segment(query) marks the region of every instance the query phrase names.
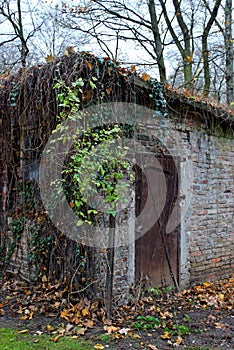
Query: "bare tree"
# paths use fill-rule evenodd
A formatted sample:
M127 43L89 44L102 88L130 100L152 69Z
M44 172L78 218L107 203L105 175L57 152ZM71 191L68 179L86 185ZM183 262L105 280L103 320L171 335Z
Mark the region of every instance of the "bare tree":
M210 77L209 56L208 39L209 33L213 24L214 23L217 16L218 10L220 6L222 0L216 0L213 10L211 12L210 17L203 31L202 38L202 54L203 60L204 80L204 87L203 92L206 97L209 95L210 91L210 82L211 78ZM204 0L204 4L205 3L207 2Z
M41 24L36 26L33 20L32 12L28 3L27 11L22 9L22 0L17 0L16 3L10 0L5 0L0 3L0 17L1 25L5 27L8 30L1 33L1 36L5 38L0 43L0 45L3 49L5 45L11 43L15 43L18 48L20 56L18 60L14 64L20 62L23 67L25 67L27 63L27 59L29 52L29 48L28 43L30 38L34 36L41 26ZM31 24L30 29L26 33L23 17L26 16L31 19Z
M83 6L70 7L69 3L63 3L63 12L67 14L65 24L70 25L74 29L80 30L95 38L105 52L111 55L111 52L109 43L116 38L120 41L128 42L133 41L138 47L140 46L151 59L150 64L156 64L161 82L166 82L167 78L166 61L168 61L167 57L173 52L173 56L180 62L180 67L174 70L176 75L183 71L183 79L180 84L192 90L197 83L197 78L203 71L204 83L203 93L207 96L210 91L210 84L211 75L209 63L210 57L210 36L214 27L222 0L217 0L211 6L209 0L138 0L126 1L120 0L108 1L94 0L91 2L84 1Z
M234 103L234 58L233 41L232 29L233 19L232 15L233 13L232 0L226 0L225 9L225 29L224 33L225 42L226 64L226 95L227 103L233 105Z

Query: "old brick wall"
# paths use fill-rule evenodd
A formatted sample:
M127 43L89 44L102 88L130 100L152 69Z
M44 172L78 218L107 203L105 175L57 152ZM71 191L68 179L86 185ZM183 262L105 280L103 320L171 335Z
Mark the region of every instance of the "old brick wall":
M203 281L224 278L232 275L234 267L234 141L232 133L226 136L217 134L210 135L205 126L190 119L181 121L176 119L158 117L153 123L142 126L141 135L138 141L150 152L158 151L158 139L162 146L166 145L169 152L180 157L180 187L179 202L181 208L180 219L181 238L180 243L180 288L187 287ZM134 254L134 244L129 251L126 247L118 250L116 255L114 281L115 291L127 291L134 281L135 261L131 258ZM188 179L185 168L185 154L179 152L173 136L177 131L186 148L187 156L191 161L192 167L192 176ZM184 208L184 198L189 195L189 204ZM156 138L152 138L152 131Z
M233 140L224 137L210 136L201 131L196 133L194 130L191 134L192 155L194 168L194 173L193 194L190 211L191 215L188 219L188 232L190 236L189 242L190 278L190 283L194 284L200 281L227 277L233 272L234 264L234 160L234 144Z
M180 174L179 203L181 210L179 223L181 232L180 245L180 286L185 287L206 280L212 280L229 276L233 273L234 231L234 142L233 135L222 135L210 133L202 123L188 119L158 116L143 125L139 125L138 142L144 149L146 155L159 152L165 152L180 160L178 165ZM113 285L114 296L122 300L127 298L129 289L135 281L135 241L131 239L132 244L119 246L115 251ZM9 268L16 273L20 273L24 278L29 278L34 272L27 259L29 251L27 246L30 238L26 228L22 240L18 243ZM99 264L101 272L97 278L97 293L105 293L105 286L106 262L105 255L100 252L95 257ZM131 224L128 220L122 228L123 232L116 232L116 236L127 235L134 236L134 190L132 196L133 201L130 210L132 219ZM186 166L186 156L192 163L192 174L188 177ZM184 207L185 197L189 197L189 205ZM184 148L179 149L183 143Z

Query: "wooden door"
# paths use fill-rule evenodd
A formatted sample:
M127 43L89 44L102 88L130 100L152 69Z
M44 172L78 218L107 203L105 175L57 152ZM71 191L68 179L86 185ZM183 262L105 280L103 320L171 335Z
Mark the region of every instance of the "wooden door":
M178 226L169 234L166 233L166 227L176 202L178 194L178 175L174 160L171 156L159 155L157 159L161 166L161 172L163 172L166 185L160 187L160 184L154 184L158 187L156 192L159 199L164 195L164 206L160 216L157 221L153 225L143 236L136 240L135 267L135 273L136 283L140 280L145 280L147 284L155 287L168 286L179 286L180 254L180 227ZM140 214L144 207L147 200L147 196L150 189L145 176L139 167L136 171L136 198L135 207L136 217ZM151 217L155 215L154 209L152 205L148 213ZM164 191L166 186L166 194L160 192Z

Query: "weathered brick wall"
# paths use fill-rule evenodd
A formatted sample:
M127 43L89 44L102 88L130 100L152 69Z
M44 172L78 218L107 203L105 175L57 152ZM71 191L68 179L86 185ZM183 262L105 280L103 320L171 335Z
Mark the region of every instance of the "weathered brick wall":
M150 134L154 133L156 139L161 140L161 145L167 145L167 150L172 154L180 156L180 205L182 209L180 226L181 230L180 286L185 287L207 280L213 280L227 277L232 275L234 268L234 142L233 135L222 136L216 135L210 135L205 130L204 126L191 120L182 121L159 117L153 124L147 125L142 128L139 142L151 152L155 152L158 146L146 130L150 130ZM115 272L116 290L127 290L134 281L134 260L131 255L134 254L134 245L131 250L123 249L118 251L115 263ZM178 154L178 145L174 145L176 140L170 139L173 134L173 130L179 132L180 138L185 145L188 158L191 159L192 169L191 183L187 183L187 176L185 167L185 153ZM185 196L189 197L189 206L183 208Z
M188 219L188 231L190 235L189 245L190 275L191 273L190 282L193 284L203 280L210 280L230 276L234 267L234 163L234 141L223 137L211 136L207 136L203 131L197 132L194 130L191 134L192 156L194 168L194 173L193 194L190 211L192 215Z
M181 236L180 248L181 252L180 261L180 286L185 287L206 280L212 280L229 276L233 273L234 230L234 139L229 136L210 135L205 130L204 126L191 120L156 117L153 122L139 126L139 134L138 141L145 149L146 154L156 153L160 150L164 152L168 152L174 157L179 157L180 161L179 167L180 173L179 202L181 209L181 218L180 222ZM123 245L115 250L113 288L115 297L123 300L127 298L129 289L135 280L135 247L134 239L130 245ZM101 272L97 284L97 293L105 293L106 273L106 262L105 255L100 252L95 257L94 261L98 262ZM22 248L19 247L13 261L15 269L25 270L29 272L29 268L24 263L27 250L26 239L22 239ZM122 229L125 235L133 235L134 225L126 222ZM191 160L192 168L192 174L190 178L186 172L186 156ZM185 197L189 198L189 206L184 208ZM134 216L134 203L130 210ZM180 150L180 144L183 144L185 148ZM179 144L176 142L179 134Z

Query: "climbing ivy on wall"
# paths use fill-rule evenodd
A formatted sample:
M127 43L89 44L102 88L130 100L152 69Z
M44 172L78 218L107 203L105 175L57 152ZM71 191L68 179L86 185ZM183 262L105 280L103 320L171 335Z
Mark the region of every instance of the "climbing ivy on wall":
M165 103L162 93L162 86L147 76L140 78L135 72L122 68L115 62L108 58L99 58L87 52L63 57L45 65L21 70L17 73L1 80L0 96L1 112L0 122L1 126L0 131L0 189L2 194L6 183L7 192L1 203L4 220L1 229L5 232L11 228L7 223L7 218L11 217L13 222L20 223L15 234L15 244L10 247L5 238L1 238L2 258L9 261L12 254L6 255L6 243L12 253L25 230L25 224L30 225L29 231L31 238L28 260L31 264L39 264L38 273L42 271L58 278L65 276L65 271L70 271L70 279L74 274L79 259L85 256L83 249L76 244L72 244L57 231L45 213L38 190L37 165L40 161L41 154L52 131L60 129L60 136L64 137L62 130L62 122L73 115L76 111L95 104L112 102L113 101L138 103L153 109L165 115ZM123 134L129 138L134 131L130 125L106 124L99 128L89 129L82 133L82 138L77 139L64 165L62 188L72 208L90 223L99 220L100 213L95 211L87 205L80 194L79 175L76 169L81 167L83 156L94 149L95 145L116 140L120 142ZM115 205L118 200L122 201L118 180L125 176L129 177L130 164L124 161L124 154L120 155L117 147L116 154L110 155L103 149L107 161L98 170L94 185L110 206L107 215L115 215ZM68 250L78 253L68 254ZM35 165L32 173L31 164ZM72 180L69 185L68 179Z
M80 137L74 142L73 149L67 160L67 163L63 171L64 179L54 181L52 185L55 185L58 194L64 190L71 207L76 211L80 219L76 222L78 226L85 222L91 224L95 222L100 213L95 208L97 203L93 203L93 207L89 206L86 200L82 195L82 190L83 193L88 191L94 194L96 189L100 192L105 203L110 203L110 209L105 213L115 216L117 211L115 209L117 201L124 202L123 191L129 187L129 182L120 182L124 177L131 178L129 162L125 160L125 156L128 150L127 147L122 147L121 138L130 126L120 126L116 125L104 125L95 129L79 130ZM77 113L80 107L80 102L79 93L83 93L82 88L84 84L83 80L80 78L70 84L72 86L67 86L64 81L58 81L54 87L58 92L57 96L61 110L58 117L63 121L67 118L77 118ZM54 131L59 135L52 142L62 141L66 142L68 138L74 139L75 135L69 135L66 128L63 123L59 123ZM85 179L83 172L96 175L92 178ZM95 80L91 78L90 83L91 89L96 89ZM115 145L115 140L119 140L119 146ZM102 145L101 150L97 145ZM109 152L111 148L114 152Z

